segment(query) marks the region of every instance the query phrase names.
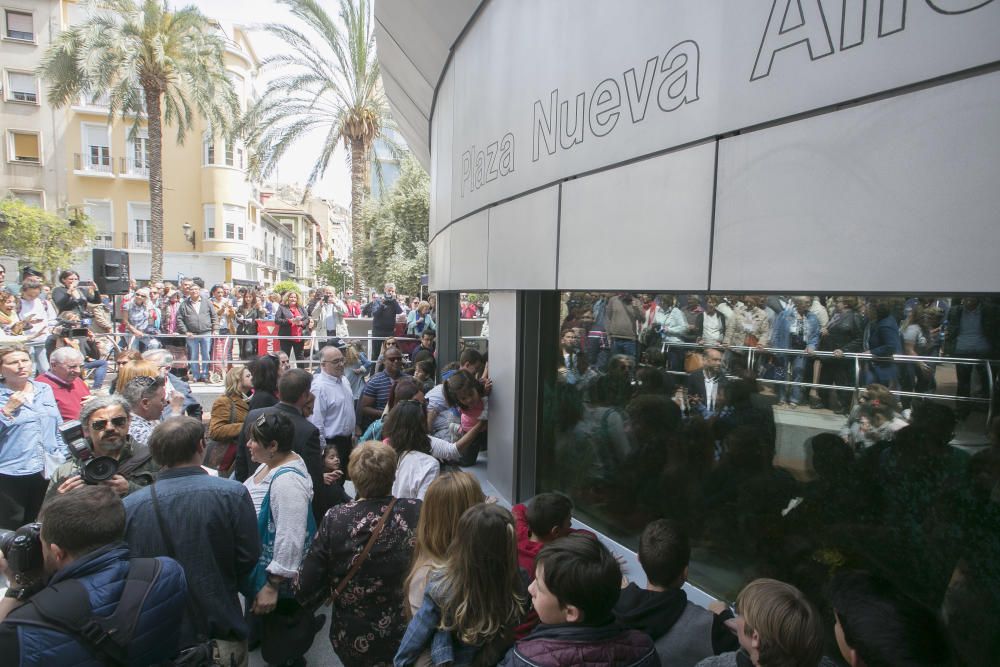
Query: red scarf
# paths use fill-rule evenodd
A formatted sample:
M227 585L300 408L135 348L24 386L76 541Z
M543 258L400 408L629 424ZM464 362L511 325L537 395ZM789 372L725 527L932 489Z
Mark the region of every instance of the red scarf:
M301 338L303 327L294 323L290 323L291 335L296 337L293 342L301 342ZM293 316L296 318L300 317L300 309L296 306L290 306L289 309Z

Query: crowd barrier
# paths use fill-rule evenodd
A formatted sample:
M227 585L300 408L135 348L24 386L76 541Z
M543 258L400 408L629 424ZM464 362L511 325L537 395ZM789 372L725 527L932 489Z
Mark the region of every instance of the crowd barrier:
M754 370L761 355L772 355L777 357L800 356L821 360L825 359L852 360L854 365L854 383L850 386L834 385L800 381L758 378L758 382L763 384L782 385L851 392L854 400L861 394L864 383L863 363L874 361L882 363L889 362L896 364L926 364L935 370L940 366L953 365L982 366L989 396L994 396L994 364L1000 363L996 360L953 357L931 357L908 355L895 355L891 357L878 357L868 353L843 352L839 355L829 351L811 351L768 347L730 346L717 348L746 354L746 367ZM906 391L895 388L890 391L895 396L955 401L962 403L985 405L987 409L987 424L991 423L993 412L992 398L971 397L926 392ZM661 349L665 355L672 349L682 349L686 351L702 351L706 346L695 343L669 343L663 342ZM668 371L675 375L686 375L685 371ZM811 377L811 369L806 372ZM733 380L737 376L728 376Z

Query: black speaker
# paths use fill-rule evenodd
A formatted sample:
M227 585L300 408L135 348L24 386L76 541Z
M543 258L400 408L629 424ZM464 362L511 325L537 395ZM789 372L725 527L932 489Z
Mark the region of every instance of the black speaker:
M93 277L99 292L110 296L127 293L129 288L129 256L126 251L114 249L93 249Z

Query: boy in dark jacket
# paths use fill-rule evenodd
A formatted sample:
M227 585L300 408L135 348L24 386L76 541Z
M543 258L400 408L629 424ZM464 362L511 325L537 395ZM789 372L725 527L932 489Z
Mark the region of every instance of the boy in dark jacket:
M728 609L716 614L689 601L682 587L686 580L691 551L689 537L680 525L664 518L648 524L641 535L638 556L648 581L646 589L641 589L632 582L622 592L613 612L621 625L643 631L652 637L662 664L679 667L692 667L704 658L740 648L738 640L724 622L733 616Z
M612 610L618 599L622 575L619 564L606 547L597 540L585 535L570 535L554 541L543 548L536 559L535 570L536 578L529 588L533 607L542 622L526 638L516 643L500 664L505 667L558 667L576 665L606 665L610 667L653 667L662 665L649 636L636 630L623 629L614 622Z

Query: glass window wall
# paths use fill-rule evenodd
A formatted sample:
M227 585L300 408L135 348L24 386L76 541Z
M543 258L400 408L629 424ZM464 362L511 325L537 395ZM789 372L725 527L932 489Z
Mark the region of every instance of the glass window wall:
M560 295L558 338L545 342L551 361L542 370L542 431L537 453L537 491L563 490L573 499L577 518L635 550L642 527L655 518L668 517L683 523L694 537L689 582L719 598L730 601L750 579L767 575L794 583L824 608L824 587L833 573L844 568L864 569L884 575L915 598L960 620L972 647L976 631L993 636L1000 623L1000 443L988 427L996 405L995 376L1000 355L1000 303L993 297L815 295L811 296L566 292Z

